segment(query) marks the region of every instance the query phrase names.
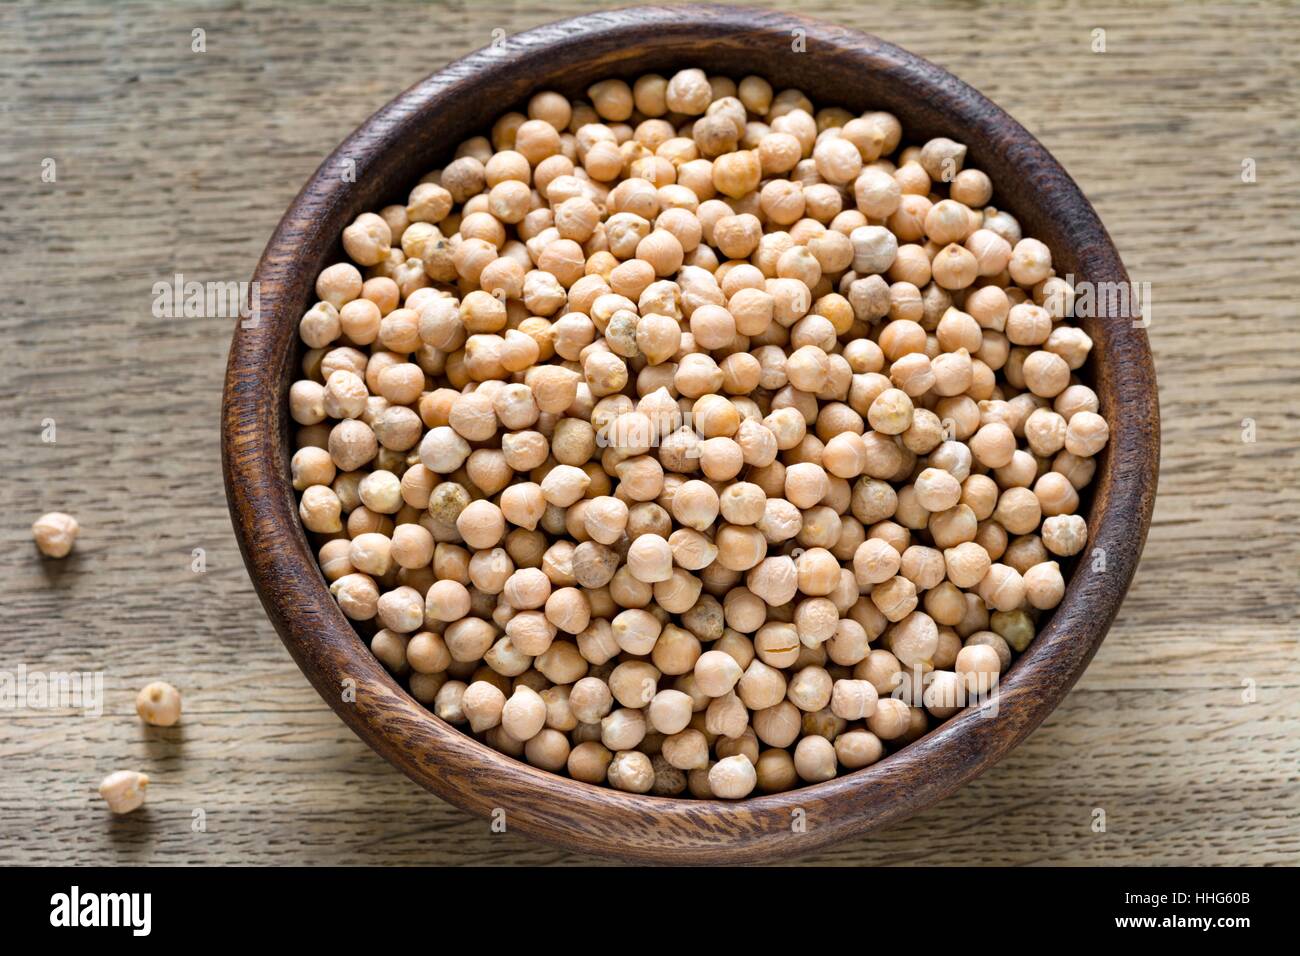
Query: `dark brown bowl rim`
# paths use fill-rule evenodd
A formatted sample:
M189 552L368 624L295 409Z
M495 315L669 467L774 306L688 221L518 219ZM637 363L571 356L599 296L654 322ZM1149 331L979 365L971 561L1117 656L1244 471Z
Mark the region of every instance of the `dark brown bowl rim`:
M1040 724L1077 680L1105 636L1137 566L1153 506L1159 458L1158 417L1154 370L1145 332L1129 315L1111 314L1084 324L1096 343L1090 365L1112 432L1094 482L1088 555L1104 552L1104 566L1081 560L1051 621L1002 681L997 719L984 719L970 708L873 767L799 790L735 802L638 796L561 778L499 753L440 720L409 696L375 659L332 599L298 519L288 469L286 398L296 347L296 325L316 272L337 250L338 228L381 197L367 184L395 165L394 144L419 142L420 121L473 90L486 77L533 77L559 51L579 49L615 73L633 54L671 59L675 47L704 37L717 44L788 43L799 29L821 57L849 58L858 69L878 71L919 100L919 131L961 133L975 165L993 172L994 180L1032 187L1033 199L1008 203L1027 229L1057 251L1064 242L1077 276L1095 282L1128 282L1127 271L1098 217L1076 184L1036 139L982 95L937 66L874 37L810 19L732 6L642 7L587 15L515 35L501 47L479 50L421 81L374 114L324 162L292 203L269 242L254 275L260 298L259 320L235 332L227 370L222 417L223 471L236 536L259 597L289 652L325 700L364 741L418 783L472 814L504 812L508 827L573 850L638 861L743 862L793 856L904 818L938 801L991 766ZM355 162L355 182L340 173ZM533 84L516 81L520 95Z

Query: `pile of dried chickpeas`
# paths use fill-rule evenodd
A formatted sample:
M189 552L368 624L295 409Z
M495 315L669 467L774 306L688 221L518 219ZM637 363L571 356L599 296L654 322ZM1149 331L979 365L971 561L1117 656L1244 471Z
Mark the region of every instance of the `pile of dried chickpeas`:
M990 177L965 165L966 146L943 137L900 149L904 132L893 114L815 107L801 91L690 70L593 84L584 102L541 91L420 181L404 203L359 215L341 236L349 260L325 268L299 330L308 350L288 399L298 435L291 468L304 526L319 537L319 563L344 614L359 624L377 658L441 718L533 766L634 793L729 798L787 790L872 764L990 690L1065 591L1060 561L1082 551L1088 536L1078 499L1109 436L1095 392L1077 377L1093 343L1070 319L1074 290L1053 272L1051 251L993 205Z

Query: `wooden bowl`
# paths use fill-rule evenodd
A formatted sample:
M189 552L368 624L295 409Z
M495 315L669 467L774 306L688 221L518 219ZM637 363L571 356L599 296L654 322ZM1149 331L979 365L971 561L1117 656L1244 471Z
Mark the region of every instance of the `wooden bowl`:
M994 204L1016 215L1026 232L1050 246L1058 272L1094 283L1128 283L1124 266L1097 215L1072 179L1035 138L981 94L936 66L874 37L820 22L762 10L695 6L638 8L583 16L522 33L451 64L403 93L369 119L322 164L281 220L255 271L261 303L255 327L236 329L229 361L223 408L223 465L234 527L256 590L289 651L325 700L364 741L417 782L467 811L483 816L504 809L508 827L572 850L638 861L738 863L788 857L901 820L940 799L991 766L1030 733L1063 698L1098 648L1130 583L1148 530L1158 469L1158 413L1154 370L1145 332L1126 314L1110 313L1081 323L1095 342L1088 370L1111 428L1086 511L1091 539L1049 624L1002 679L998 716L985 718L970 708L870 768L794 791L733 802L639 796L561 778L499 753L433 716L388 675L332 600L300 523L289 475L288 387L299 371L298 319L313 300L314 277L341 254L339 233L355 215L402 197L424 172L448 160L450 149L540 88L578 95L594 80L697 65L724 75L763 74L777 88L798 87L819 105L890 110L902 120L907 143L945 134L968 145L970 164L989 173L995 185ZM795 811L802 811L806 832L794 832ZM348 680L356 683L355 703L344 699ZM801 36L807 52L791 51Z

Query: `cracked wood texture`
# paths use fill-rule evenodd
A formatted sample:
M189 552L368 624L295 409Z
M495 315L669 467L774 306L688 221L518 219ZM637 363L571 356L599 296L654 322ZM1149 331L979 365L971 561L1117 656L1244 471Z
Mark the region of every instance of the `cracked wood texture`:
M152 284L172 278L244 281L288 202L330 149L396 92L494 37L604 6L563 0L545 6L485 3L357 5L16 3L0 6L1 184L9 370L0 382L0 536L0 669L104 671L104 717L23 708L4 712L0 728L0 863L563 863L592 861L486 825L427 794L365 746L324 705L285 652L254 594L232 535L221 484L218 416L230 321L154 317ZM1055 153L1094 203L1136 282L1150 282L1164 440L1160 495L1141 567L1110 635L1078 685L1038 731L983 777L906 823L801 859L821 863L1300 863L1300 657L1293 620L1298 578L1300 339L1290 290L1300 204L1288 166L1297 136L1299 10L1291 6L1066 6L823 2L799 11L878 34L953 71L1009 111ZM104 773L129 766L151 774L151 803L131 817L110 819L93 790ZM29 522L52 508L76 513L84 526L76 553L62 564L37 559ZM131 707L135 690L161 677L184 691L186 716L175 729L142 728ZM205 30L206 53L191 52L194 29ZM55 160L56 182L42 182L43 160ZM1258 181L1241 181L1247 159ZM1092 52L1101 28L1107 52Z

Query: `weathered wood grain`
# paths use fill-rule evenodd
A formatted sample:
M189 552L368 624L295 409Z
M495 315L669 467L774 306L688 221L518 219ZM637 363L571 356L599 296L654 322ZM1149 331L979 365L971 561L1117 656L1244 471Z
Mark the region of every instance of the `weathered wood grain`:
M0 713L0 862L574 862L578 859L487 826L432 798L373 754L324 707L283 650L248 583L229 526L221 488L216 418L230 322L153 317L151 285L179 271L198 280L245 280L281 211L330 148L397 90L493 37L597 5L469 4L362 6L33 3L0 6L1 258L8 302L0 318L10 346L0 388L0 575L0 668L104 669L107 716L95 721L41 710ZM937 61L989 95L1042 139L1090 195L1137 281L1151 281L1164 436L1161 492L1142 567L1114 629L1078 687L1037 733L986 776L907 824L808 858L816 862L1229 863L1300 861L1298 759L1300 666L1295 627L1300 512L1297 333L1291 278L1300 205L1290 168L1297 134L1299 12L1292 5L1080 7L827 2L803 11L871 31ZM120 766L140 766L155 779L148 814L110 821L93 793L100 776ZM29 521L51 507L77 513L84 528L77 556L64 568L38 561L29 542ZM145 733L130 707L135 689L162 676L186 691L186 720L174 731ZM205 28L208 53L189 52L193 28ZM1094 28L1106 29L1107 53L1089 51ZM56 159L58 182L41 182L41 161ZM1243 159L1256 160L1258 183L1241 182ZM57 421L57 444L40 441L45 418ZM204 548L207 571L191 572L192 549ZM1106 833L1092 831L1095 808L1106 811ZM193 809L206 811L206 832L192 830ZM1245 418L1256 422L1255 443L1241 441ZM1242 702L1244 680L1255 682L1255 702Z

